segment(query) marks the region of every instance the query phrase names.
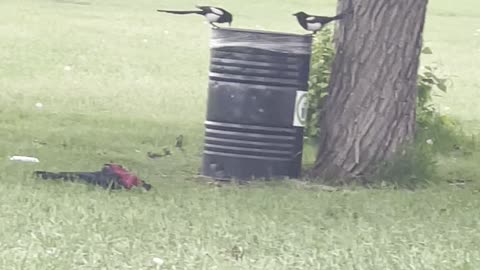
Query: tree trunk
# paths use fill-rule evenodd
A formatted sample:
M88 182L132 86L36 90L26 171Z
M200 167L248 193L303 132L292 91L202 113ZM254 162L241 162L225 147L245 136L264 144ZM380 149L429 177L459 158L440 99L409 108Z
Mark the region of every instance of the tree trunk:
M378 163L393 157L403 144L412 140L414 136L417 88L417 75L422 44L422 37L428 0L339 0L339 11L354 8L354 15L349 15L340 23L336 33L336 57L333 64L327 100L320 122L320 139L319 150L315 167L311 172L312 176L320 177L327 181L343 182L365 177L375 172Z

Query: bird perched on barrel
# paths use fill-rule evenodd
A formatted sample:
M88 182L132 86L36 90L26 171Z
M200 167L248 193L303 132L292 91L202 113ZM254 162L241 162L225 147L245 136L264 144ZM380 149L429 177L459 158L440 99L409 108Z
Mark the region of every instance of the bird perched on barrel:
M296 13L292 15L297 17L297 19L300 25L306 30L311 31L315 34L322 29L323 29L324 26L333 21L342 19L347 15L353 13L353 9L348 10L337 15L332 17L322 16L310 15L302 11Z
M227 23L231 26L233 19L233 15L225 9L219 7L207 6L200 6L196 5L199 10L189 11L183 11L163 10L159 9L158 12L162 12L167 13L184 15L187 14L198 14L204 16L207 20L213 27L217 28L219 27L213 23Z

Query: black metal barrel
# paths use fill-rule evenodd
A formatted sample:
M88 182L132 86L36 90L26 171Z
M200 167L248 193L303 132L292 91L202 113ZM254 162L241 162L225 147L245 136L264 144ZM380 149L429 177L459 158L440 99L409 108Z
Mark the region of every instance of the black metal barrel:
M205 129L205 138L202 174L209 177L226 180L233 179L245 180L257 178L267 179L288 177L293 178L300 176L303 150L303 129L306 113L306 95L307 91L312 39L311 35L297 35L281 33L222 28L212 30L208 101Z

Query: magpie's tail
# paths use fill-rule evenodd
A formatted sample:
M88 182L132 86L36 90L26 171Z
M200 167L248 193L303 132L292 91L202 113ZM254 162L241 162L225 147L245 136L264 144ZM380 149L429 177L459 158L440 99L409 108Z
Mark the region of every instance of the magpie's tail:
M350 9L345 11L333 17L332 16L332 20L339 20L344 18L345 16L353 13L353 8Z
M102 172L59 172L57 173L41 171L34 172L35 176L44 180L59 180L75 182L80 180L90 184L98 185L104 188L108 188L117 189L121 187L116 183L114 176L109 175Z
M157 10L157 12L169 13L174 14L178 14L182 15L189 14L201 14L202 11L180 11L164 10L159 10L161 9Z
M95 177L97 173L81 172L60 172L56 173L43 171L35 171L34 174L35 176L46 180L46 179L71 181L79 179L85 180L87 179L91 179Z

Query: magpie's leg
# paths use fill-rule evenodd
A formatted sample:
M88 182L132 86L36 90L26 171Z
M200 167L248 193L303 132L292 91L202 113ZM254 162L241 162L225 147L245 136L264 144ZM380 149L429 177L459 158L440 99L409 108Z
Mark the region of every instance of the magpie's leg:
M321 26L318 30L314 31L314 35L318 33L316 32L320 32L325 26L325 24Z
M220 28L212 22L209 23L211 24L212 28L216 29Z

